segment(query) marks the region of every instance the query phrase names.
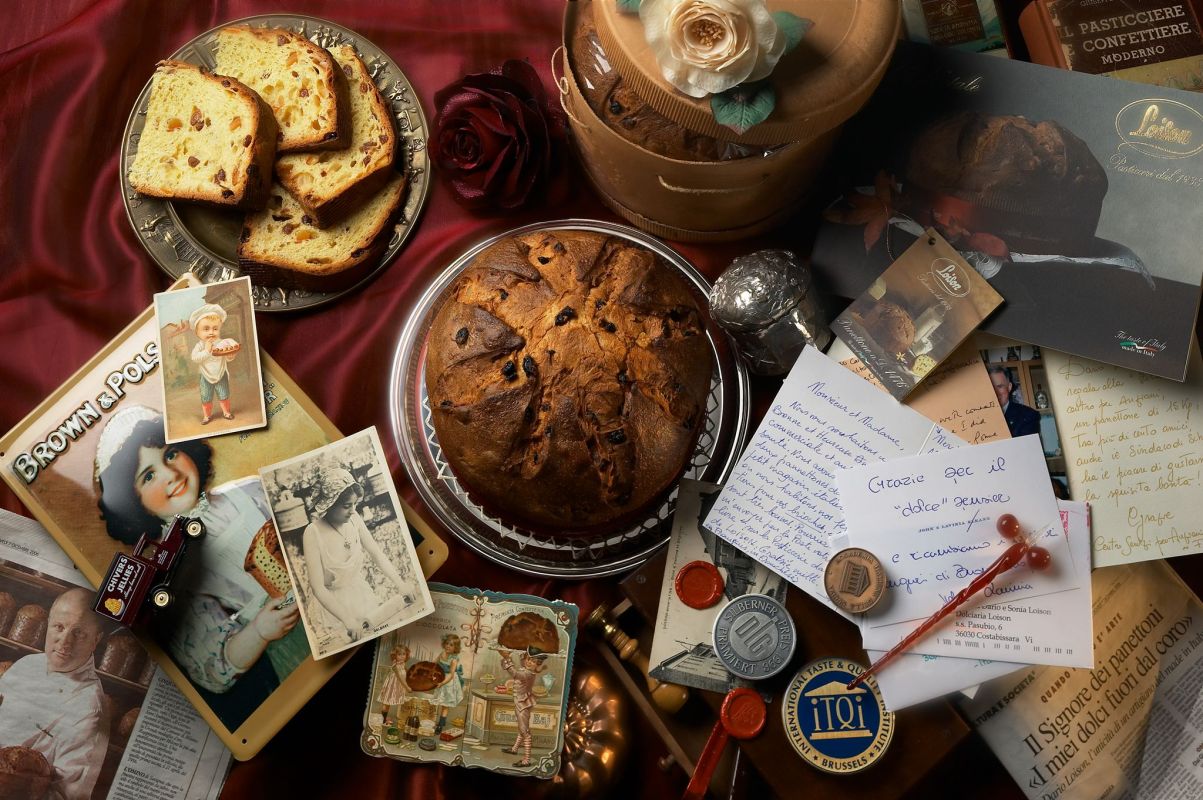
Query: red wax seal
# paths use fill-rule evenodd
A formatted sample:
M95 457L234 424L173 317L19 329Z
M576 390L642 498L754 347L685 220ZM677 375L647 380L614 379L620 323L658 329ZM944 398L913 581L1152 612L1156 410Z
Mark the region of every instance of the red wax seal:
M713 606L722 598L724 582L716 566L709 562L699 560L688 563L679 569L674 581L676 594L685 605L697 609L705 609Z
M757 736L763 728L767 717L767 712L764 700L754 689L743 687L731 690L723 701L720 711L720 720L723 726L732 737L739 739L747 739Z

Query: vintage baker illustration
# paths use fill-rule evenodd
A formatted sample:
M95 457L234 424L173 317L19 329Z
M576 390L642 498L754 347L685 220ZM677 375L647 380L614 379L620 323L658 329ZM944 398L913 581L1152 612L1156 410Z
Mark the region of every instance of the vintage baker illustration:
M154 300L158 333L165 418L166 442L170 443L263 427L267 422L250 280L243 278L156 294Z

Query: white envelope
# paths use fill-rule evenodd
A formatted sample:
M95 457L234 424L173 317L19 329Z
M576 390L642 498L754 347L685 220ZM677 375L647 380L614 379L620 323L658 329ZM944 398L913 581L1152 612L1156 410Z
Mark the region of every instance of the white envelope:
M1010 615L1013 619L1012 628L1018 636L1032 638L1033 658L1027 663L925 655L911 652L898 658L875 675L887 708L894 711L957 691L973 694L980 683L1042 662L1042 655L1059 655L1071 650L1076 662L1064 666L1093 668L1093 621L1090 571L1091 535L1089 505L1081 502L1058 501L1073 560L1074 571L1080 582L1078 589L1032 600L981 607L979 611ZM882 657L885 650L866 650L873 663Z

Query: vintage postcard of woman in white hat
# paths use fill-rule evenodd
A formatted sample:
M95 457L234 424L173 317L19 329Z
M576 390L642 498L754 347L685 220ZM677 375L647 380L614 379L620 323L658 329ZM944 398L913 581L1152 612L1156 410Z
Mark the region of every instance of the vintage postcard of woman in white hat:
M377 432L373 427L305 454L259 469L271 508L314 658L322 659L431 614L434 608Z
M171 443L264 427L266 423L262 376L249 277L154 295L154 302L159 340L166 424L166 442Z

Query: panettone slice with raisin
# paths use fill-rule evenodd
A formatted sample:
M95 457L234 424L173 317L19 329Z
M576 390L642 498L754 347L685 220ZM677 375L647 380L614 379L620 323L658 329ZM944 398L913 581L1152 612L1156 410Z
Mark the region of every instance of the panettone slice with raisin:
M152 79L145 122L128 176L131 186L141 194L250 210L262 208L267 199L276 147L277 126L270 110L254 91L233 78L212 74L191 64L169 60L159 62Z
M240 267L256 284L321 291L335 291L349 287L362 278L374 267L392 235L394 224L404 206L406 178L393 172L390 182L357 211L329 228L319 228L296 199L279 184L273 185L267 208L246 218L240 239L238 254Z
M286 152L345 148L350 140L350 109L345 75L328 52L299 34L286 29L233 26L220 30L215 36L217 72L234 77L258 93L270 108L279 127L278 152Z
M340 45L330 51L350 85L350 142L348 147L338 150L286 155L278 160L275 167L278 180L296 199L319 226L325 228L352 211L387 182L394 163L395 137L390 111L367 69L351 45Z

